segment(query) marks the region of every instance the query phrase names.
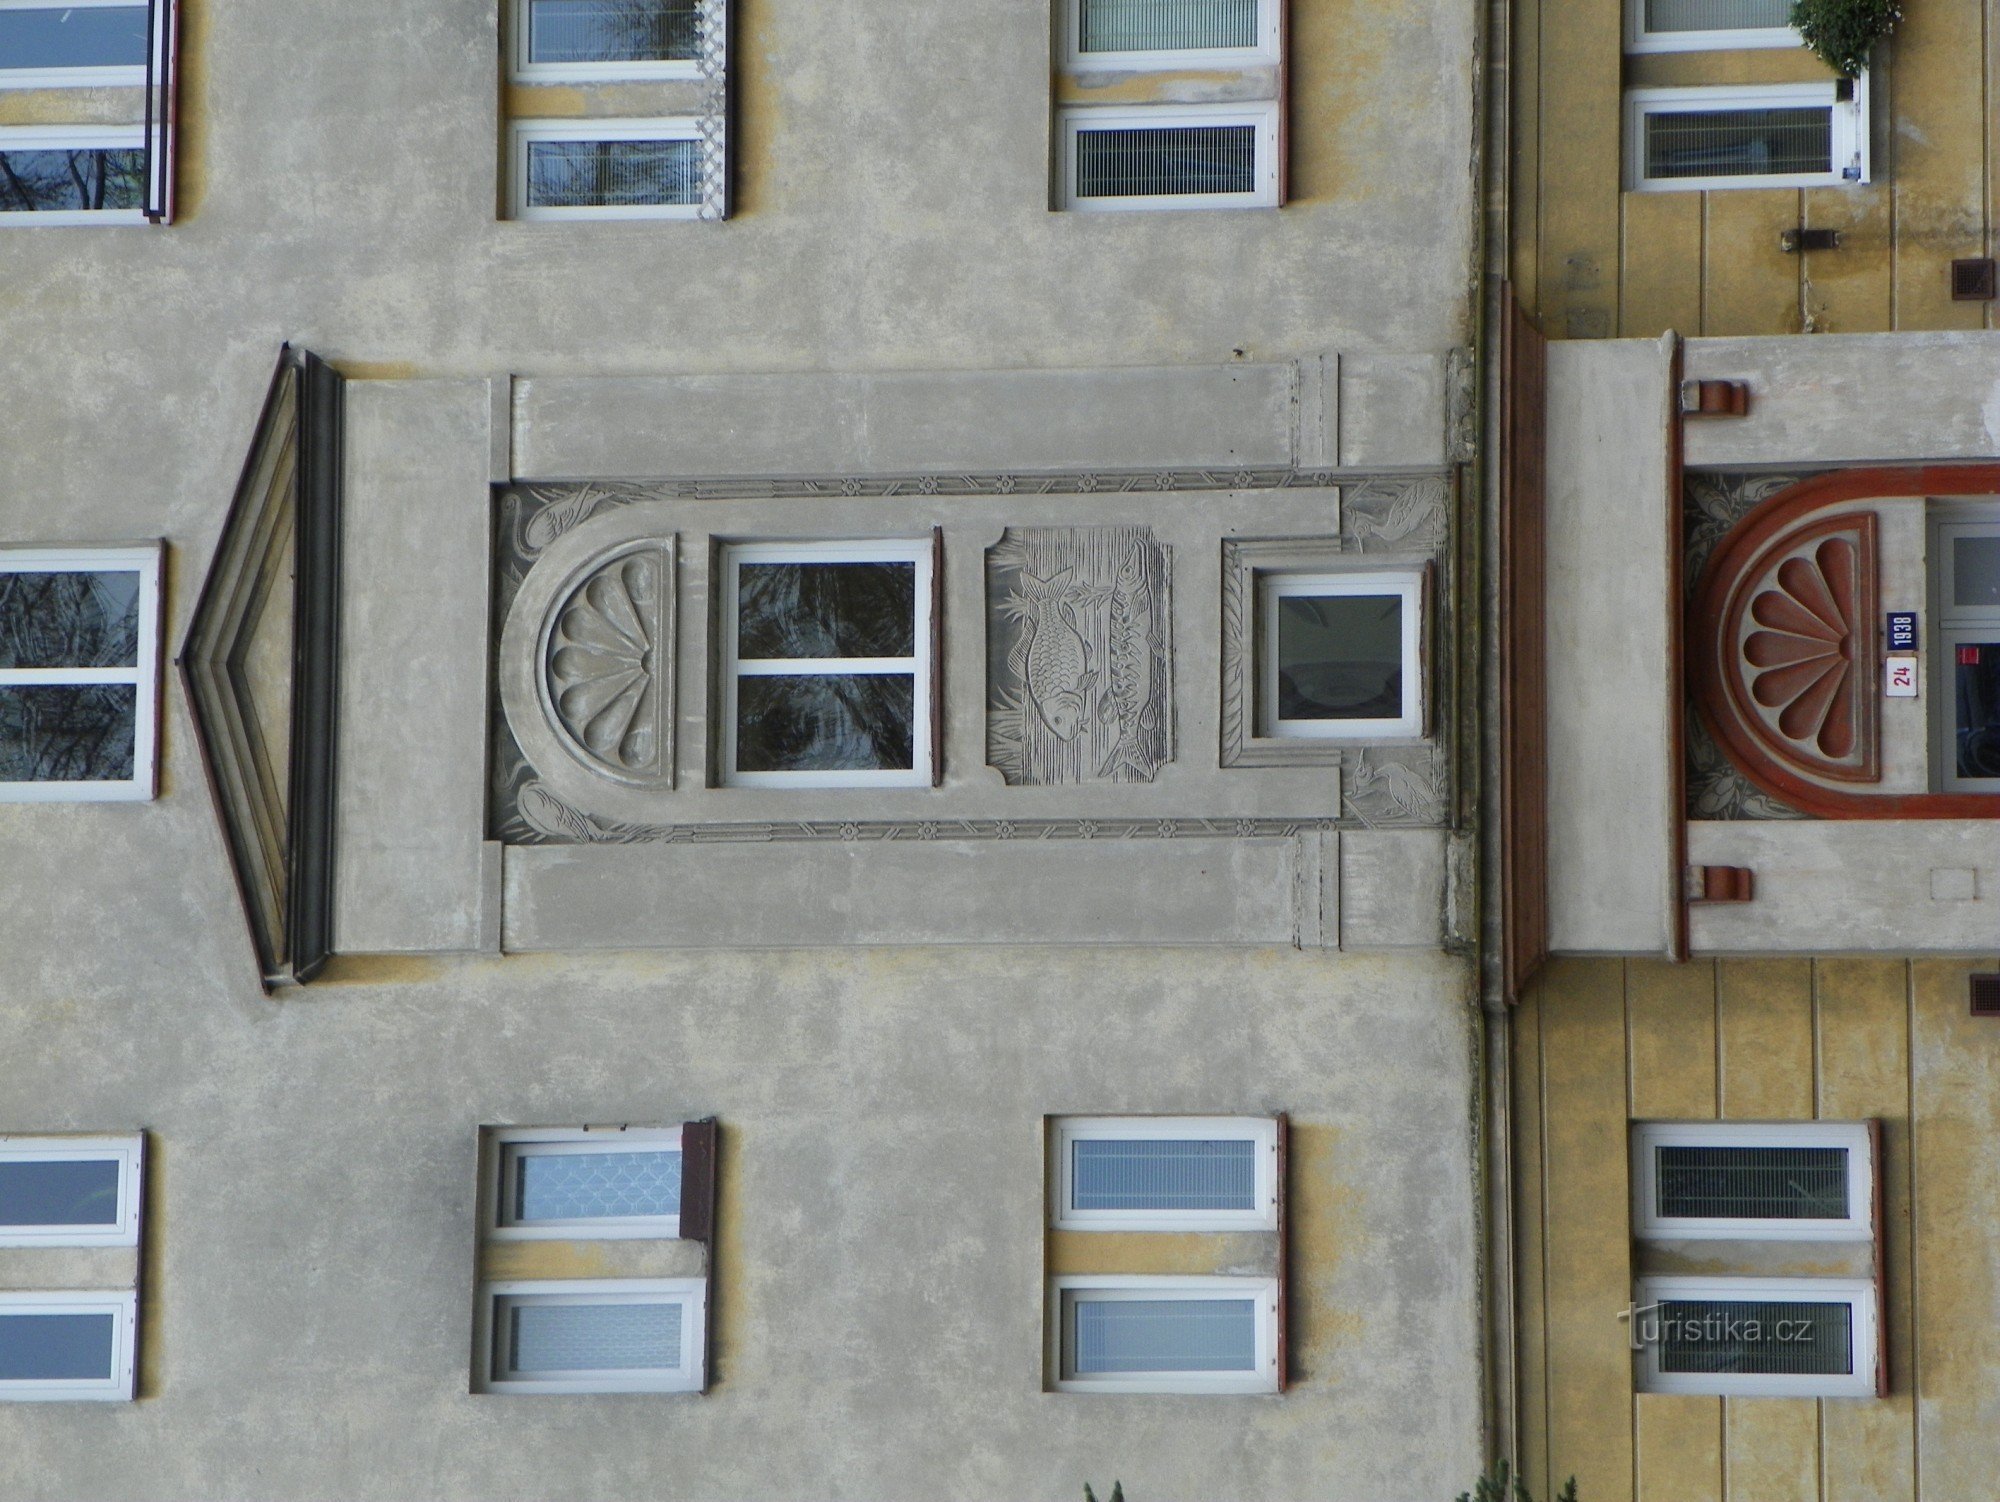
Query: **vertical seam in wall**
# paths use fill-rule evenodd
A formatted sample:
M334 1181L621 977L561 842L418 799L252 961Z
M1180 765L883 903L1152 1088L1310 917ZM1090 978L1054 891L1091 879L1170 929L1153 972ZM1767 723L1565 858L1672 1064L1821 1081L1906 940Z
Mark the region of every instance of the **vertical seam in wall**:
M1626 1128L1620 1150L1626 1153L1629 1161L1630 1123L1635 1113L1633 1054L1633 1034L1630 1009L1630 958L1621 959L1621 1016L1624 1027ZM1631 1441L1631 1494L1635 1501L1641 1496L1641 1465L1639 1431L1638 1394L1636 1388L1628 1396L1628 1430ZM1620 221L1620 286L1619 297L1621 328L1623 315L1623 198L1621 194ZM1628 1309L1633 1308L1635 1289L1630 1282L1629 1250L1627 1283ZM1629 1202L1632 1190L1628 1182L1627 1192Z
M1708 334L1709 242L1709 220L1710 194L1704 190L1700 192L1698 250L1698 268L1697 333L1704 335Z
M1913 1498L1920 1502L1923 1495L1923 1456L1921 1418L1920 1315L1919 1238L1917 1234L1920 1187L1915 1170L1918 1111L1916 1060L1916 982L1914 962L1905 960L1907 1160L1905 1169L1909 1198L1909 1278L1907 1294L1911 1312L1909 1358L1912 1436ZM1885 1313L1878 1311L1878 1319L1886 1326Z
M1886 166L1889 176L1888 204L1889 296L1889 327L1892 332L1900 329L1900 247L1899 228L1902 188L1896 160L1897 134L1893 127L1893 61L1886 77L1881 80L1879 90L1883 107L1880 115L1890 123L1886 133ZM1872 152L1874 142L1869 143Z
M1824 1116L1820 990L1822 979L1819 959L1809 959L1809 998L1812 1065L1812 1119L1817 1120Z
M1815 1399L1816 1443L1816 1462L1817 1476L1814 1494L1821 1502L1826 1502L1827 1482L1827 1451L1826 1410L1827 1398ZM1880 1337L1879 1322L1882 1314L1878 1311L1878 1341Z
M1540 1267L1541 1289L1542 1395L1543 1455L1549 1478L1555 1474L1556 1466L1553 1450L1553 1365L1550 1332L1550 1306L1548 1264L1549 1234L1549 1192L1548 1117L1549 1105L1546 1068L1546 1037L1549 1013L1547 986L1542 986L1537 1002L1538 1022L1536 1033L1537 1055L1537 1092L1539 1097L1537 1154L1540 1162L1538 1215L1541 1245Z
M1722 1008L1722 966L1717 962L1713 998L1713 1067L1714 1089L1714 1119L1721 1120L1724 1115L1724 1052Z

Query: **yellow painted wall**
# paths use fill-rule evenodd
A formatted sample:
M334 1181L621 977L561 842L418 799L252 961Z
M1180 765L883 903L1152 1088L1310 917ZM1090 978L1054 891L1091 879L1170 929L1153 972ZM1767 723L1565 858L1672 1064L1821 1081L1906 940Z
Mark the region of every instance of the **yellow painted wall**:
M1878 51L1871 77L1871 183L1852 187L1631 193L1621 191L1621 95L1624 87L1809 81L1832 75L1805 49L1624 56L1619 0L1517 0L1514 12L1511 272L1519 298L1548 337L1652 337L1671 329L1688 336L1995 327L1995 303L1951 300L1948 268L1952 259L1992 254L1995 212L1993 69L1989 0L1912 0L1902 25ZM1844 241L1836 251L1789 255L1779 250L1780 231L1798 226L1839 229Z
M1871 959L1668 961L1612 958L1554 960L1531 987L1516 1015L1514 1054L1520 1446L1524 1478L1540 1498L1574 1473L1588 1502L1990 1502L2000 1466L2000 1020L1969 1016L1966 974L1995 962ZM1627 1122L1638 1119L1812 1119L1883 1119L1887 1293L1883 1319L1892 1394L1884 1399L1727 1398L1634 1393L1623 1323L1631 1276Z

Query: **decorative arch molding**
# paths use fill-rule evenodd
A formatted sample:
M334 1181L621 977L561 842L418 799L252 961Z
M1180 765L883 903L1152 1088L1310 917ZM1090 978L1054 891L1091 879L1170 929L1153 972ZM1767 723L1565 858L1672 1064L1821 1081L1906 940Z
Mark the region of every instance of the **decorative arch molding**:
M1976 793L1889 794L1861 789L1880 780L1877 506L1924 502L1930 497L2000 494L2000 464L1853 469L1821 475L1778 491L1747 513L1718 545L1701 576L1688 619L1687 661L1694 706L1724 754L1759 790L1811 816L1846 819L2000 819L2000 796Z

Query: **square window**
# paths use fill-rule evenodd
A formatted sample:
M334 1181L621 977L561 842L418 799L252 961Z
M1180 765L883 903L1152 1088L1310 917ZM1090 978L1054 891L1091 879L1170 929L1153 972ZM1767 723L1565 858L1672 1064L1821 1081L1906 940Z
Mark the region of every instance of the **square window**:
M1841 97L1839 85L1814 83L1747 87L1645 88L1626 91L1626 189L1633 191L1665 191L1743 187L1835 186L1869 181L1866 77L1847 82L1848 98Z
M699 75L703 22L701 0L514 0L515 79L524 82L577 83L599 81L694 78Z
M677 1238L680 1234L683 1157L681 1128L612 1130L566 1129L503 1129L493 1133L492 1234L498 1239Z
M933 708L936 692L934 542L929 541L759 543L726 546L721 552L721 781L735 785L930 786L935 780Z
M492 1282L481 1287L479 1340L482 1356L475 1388L490 1393L578 1393L699 1391L703 1385L706 1285L702 1278L549 1281L545 1280Z
M1367 739L1419 736L1424 728L1421 661L1423 594L1420 572L1354 572L1270 575L1259 578L1257 655L1258 733L1271 738Z
M514 218L533 221L700 217L705 171L704 145L697 122L691 119L593 119L515 123L512 130L511 211Z
M1078 107L1059 110L1060 139L1064 158L1063 205L1074 210L1115 211L1175 208L1275 207L1279 201L1277 166L1278 108L1270 104L1130 108Z
M0 801L149 799L154 795L157 698L158 547L72 551L0 548Z
M1057 1391L1121 1393L1273 1393L1278 1392L1276 1279L1240 1277L1091 1276L1060 1276L1052 1280L1051 1366Z
M137 1295L129 1291L0 1292L0 1401L127 1401L133 1397Z
M1639 1353L1638 1389L1645 1392L1748 1396L1875 1396L1878 1389L1876 1292L1873 1284L1861 1280L1691 1277L1640 1278L1632 1317L1634 1346Z
M1154 1231L1276 1230L1278 1222L1277 1129L1270 1117L1073 1117L1056 1119L1051 1137L1051 1225L1058 1229Z
M137 1246L142 1194L143 1137L134 1135L104 1138L20 1136L0 1138L0 1246Z
M1278 60L1280 41L1280 0L1067 0L1065 18L1067 59L1072 67L1139 68L1227 67Z
M1642 1238L1764 1240L1861 1240L1873 1237L1874 1167L1869 1126L1859 1122L1812 1122L1769 1124L1646 1122L1633 1127L1634 1233Z
M0 0L0 88L33 88L138 86L144 83L150 36L149 5L125 0L73 0L54 6L43 0Z

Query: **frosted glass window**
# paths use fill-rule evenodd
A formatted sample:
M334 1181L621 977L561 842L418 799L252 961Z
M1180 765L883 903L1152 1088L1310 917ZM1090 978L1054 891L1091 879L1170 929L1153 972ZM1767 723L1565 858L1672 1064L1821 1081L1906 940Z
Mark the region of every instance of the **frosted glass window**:
M1078 1209L1252 1210L1257 1204L1256 1142L1247 1140L1084 1139L1073 1142L1073 1206Z
M1954 609L2000 609L2000 534L1982 534L1968 530L1956 532L1949 541L1952 563L1952 605Z
M584 1220L606 1218L678 1217L680 1205L682 1157L679 1149L638 1152L549 1152L517 1147L508 1149L514 1192L515 1219L521 1222Z
M705 1286L702 1279L520 1280L484 1285L479 1329L484 1355L475 1370L475 1384L481 1391L501 1393L629 1392L698 1391L704 1382Z
M1080 1375L1178 1372L1248 1372L1256 1368L1256 1303L1249 1299L1184 1299L1096 1301L1077 1300L1074 1371Z
M1260 0L1076 0L1080 5L1080 50L1084 53L1251 48L1259 43Z
M653 1304L623 1301L610 1303L517 1304L511 1307L510 1370L519 1375L610 1370L677 1369L680 1361L682 1307L678 1304Z
M116 1159L26 1158L0 1161L0 1229L16 1227L50 1228L59 1226L112 1227L120 1222L123 1167Z
M1782 28L1789 26L1790 0L1644 0L1645 31L1656 33L1702 32L1753 29Z
M1848 1218L1848 1150L1840 1147L1675 1145L1657 1147L1657 1203L1661 1217L1843 1220Z

